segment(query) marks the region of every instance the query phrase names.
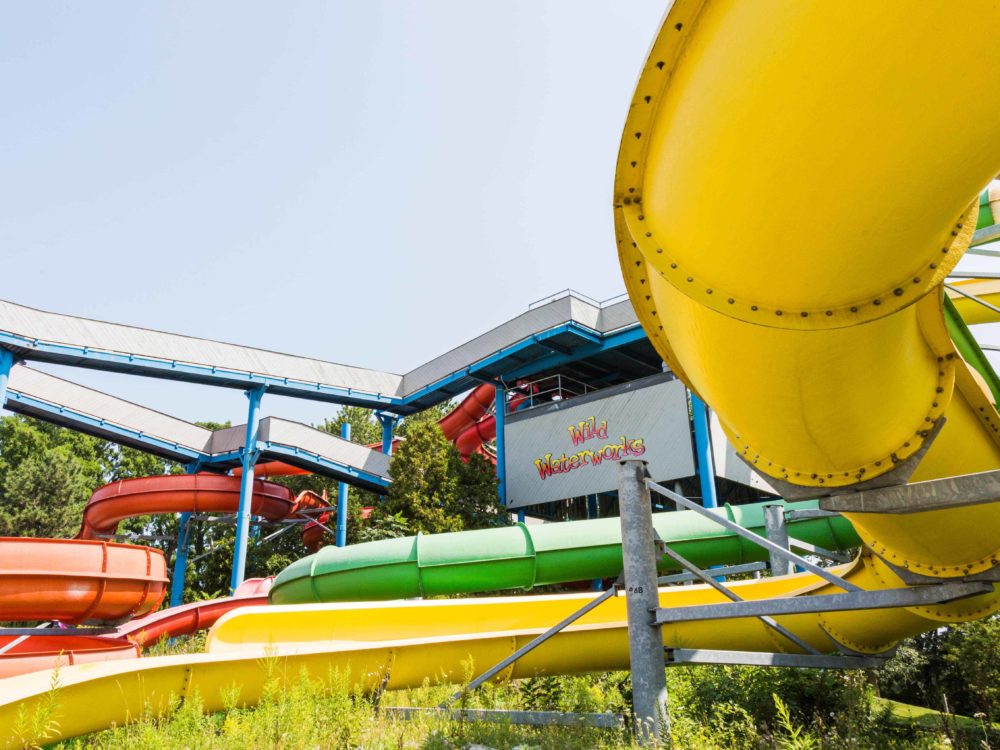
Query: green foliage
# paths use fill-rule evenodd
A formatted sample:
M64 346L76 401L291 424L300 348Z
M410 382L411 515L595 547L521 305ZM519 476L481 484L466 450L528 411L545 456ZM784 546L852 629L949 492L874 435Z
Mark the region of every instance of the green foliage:
M777 694L772 694L777 713L777 723L780 734L778 741L778 745L781 750L819 750L821 746L821 741L815 734L793 721L790 710Z
M384 539L398 538L411 535L412 531L408 521L401 513L391 514L383 512L374 514L362 524L360 528L358 541L363 542L378 541Z
M3 503L0 507L0 536L60 537L71 536L80 526L82 510L92 486L83 461L75 457L66 444L45 449L38 453L28 456L15 467L6 472L3 484Z
M879 692L884 697L937 709L970 716L981 713L988 722L1000 722L1000 614L989 618L929 632L904 643L887 665L879 669L876 676Z
M435 423L426 421L411 424L406 437L397 449L390 465L391 487L381 510L390 514L400 514L409 520L412 529L425 533L457 531L462 528L461 519L454 513L459 491L459 481L453 457L454 450Z
M502 522L498 501L497 481L492 467L482 456L473 456L465 463L452 444L446 439L434 420L411 422L406 438L397 449L390 467L392 482L387 498L377 512L405 517L412 532L435 533L498 525Z

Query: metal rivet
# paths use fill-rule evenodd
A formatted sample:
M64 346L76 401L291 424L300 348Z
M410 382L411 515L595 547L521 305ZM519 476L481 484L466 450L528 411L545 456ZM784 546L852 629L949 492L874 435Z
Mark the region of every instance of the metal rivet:
M902 296L903 292L903 289L899 288L895 288L897 289L894 289L893 294L896 296Z

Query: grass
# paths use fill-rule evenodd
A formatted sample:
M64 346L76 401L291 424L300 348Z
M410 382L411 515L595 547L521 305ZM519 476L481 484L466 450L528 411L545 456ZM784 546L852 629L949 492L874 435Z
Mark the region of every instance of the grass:
M206 713L197 694L190 697L167 719L146 716L136 723L53 745L64 750L80 748L221 750L259 748L364 748L368 750L453 750L478 745L505 750L517 747L545 750L624 750L636 747L627 731L564 727L521 727L504 724L452 721L433 713L407 721L379 711L372 697L350 695L347 678L333 674L326 685L302 675L288 686L275 679L265 686L265 698L254 708L239 707L236 693L226 712ZM452 691L452 687L426 684L422 688L383 695L385 705L434 706ZM521 707L522 693L520 685L490 687L470 702L469 707Z
M890 718L899 725L930 730L940 730L944 723L948 723L961 732L970 733L981 733L985 724L979 719L971 717L944 713L933 709L880 698L877 702L888 709ZM1000 724L993 724L994 730L1000 730Z

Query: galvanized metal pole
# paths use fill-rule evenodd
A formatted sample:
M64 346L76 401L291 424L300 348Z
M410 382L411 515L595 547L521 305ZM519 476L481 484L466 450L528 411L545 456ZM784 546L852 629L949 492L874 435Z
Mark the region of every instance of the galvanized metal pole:
M346 546L347 521L347 511L349 487L346 482L342 481L338 483L338 494L336 528L336 546L341 547ZM344 422L341 426L341 439L350 440L351 434L351 426L348 422Z
M586 500L587 504L587 519L597 519L599 516L599 510L598 497L595 493L587 496ZM596 578L591 580L591 589L597 591L603 590L603 580L600 578Z
M785 519L783 505L764 505L765 535L768 540L786 549L790 549L790 542ZM795 572L793 561L788 557L780 554L770 549L769 553L772 575L777 576L790 575Z
M506 489L505 446L505 424L507 396L506 389L501 382L496 382L495 387L495 428L496 450L496 467L498 482L498 491L501 508L505 508L507 504ZM519 513L519 520L521 520L521 513Z
M718 506L718 501L715 480L715 473L710 434L708 411L706 405L694 392L690 392L693 426L694 424L697 466L702 494L702 505L707 508L714 508Z
M669 738L664 649L660 627L655 625L655 613L659 605L657 582L656 553L651 513L651 497L645 482L645 461L630 460L620 463L618 482L625 592L626 596L634 716L638 741L645 747L660 747L661 738Z
M265 389L261 387L245 392L249 402L243 456L239 506L237 515L235 547L231 575L231 588L234 592L244 579L252 502L254 476L254 468L259 452L257 447L260 418L260 405Z
M9 351L5 349L0 349L0 409L5 405L10 372L14 363L14 355Z
M174 569L171 582L170 607L174 607L182 604L188 558L188 552L191 518L191 512L180 513Z

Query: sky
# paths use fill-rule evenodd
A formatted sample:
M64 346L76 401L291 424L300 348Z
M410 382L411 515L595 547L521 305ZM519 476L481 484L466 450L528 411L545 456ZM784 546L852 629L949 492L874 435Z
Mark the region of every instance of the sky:
M602 300L624 291L614 246L611 199L615 155L633 86L666 5L663 0L541 0L483 3L456 1L240 2L5 3L0 12L0 245L5 263L0 297L39 308L403 373L524 311L531 302L568 287ZM55 373L190 420L244 421L245 400L239 391L51 367ZM333 415L335 406L268 396L262 412L311 423Z
M489 3L436 0L421 2L7 3L0 12L0 245L5 263L0 297L42 309L193 335L402 373L524 311L530 302L568 287L602 300L624 291L613 242L611 191L618 141L635 80L665 7L662 1L565 0ZM240 392L57 368L53 372L191 420L243 421L244 399ZM333 414L335 406L268 397L263 411L312 422Z

